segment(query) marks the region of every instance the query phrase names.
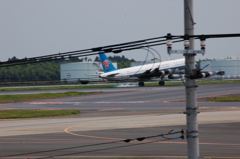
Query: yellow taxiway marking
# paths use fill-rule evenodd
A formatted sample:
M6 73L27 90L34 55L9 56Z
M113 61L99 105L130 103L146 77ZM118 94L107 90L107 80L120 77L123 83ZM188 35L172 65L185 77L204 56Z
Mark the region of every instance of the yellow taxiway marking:
M97 111L101 111L112 110L120 110L125 108L112 108L110 109L100 109Z
M97 136L83 135L74 133L69 131L69 129L75 127L83 125L87 125L85 124L77 124L79 125L75 125L65 128L64 131L65 132L72 135L79 136L87 137L94 138L108 139L121 140L123 140L118 138L113 138L101 137Z

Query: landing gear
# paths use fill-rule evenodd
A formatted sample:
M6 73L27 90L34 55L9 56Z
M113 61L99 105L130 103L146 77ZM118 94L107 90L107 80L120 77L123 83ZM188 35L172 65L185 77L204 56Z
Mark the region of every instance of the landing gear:
M80 81L81 84L88 84L90 82L88 81Z
M138 85L140 86L138 87L143 87L144 86L144 82L142 81L140 81Z
M164 86L165 85L165 81L159 81L159 86Z

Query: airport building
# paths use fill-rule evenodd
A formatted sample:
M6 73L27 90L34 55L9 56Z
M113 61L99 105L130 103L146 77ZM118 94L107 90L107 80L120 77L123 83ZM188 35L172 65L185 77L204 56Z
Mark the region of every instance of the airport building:
M103 74L103 69L101 63L99 62L88 61L86 62L80 62L61 64L60 67L60 75L61 81L68 83L74 83L78 82L84 84L91 82L101 82L104 80L98 77L102 72ZM221 76L214 76L210 78L236 79L240 79L240 58L238 57L232 58L234 57L227 57L229 58L219 59L210 59L203 61L200 62L200 68L202 68L207 65L209 64L210 65L202 70L204 71L225 71L225 75ZM152 63L152 61L150 62L138 62L132 63L131 67L138 66L144 64ZM113 63L113 64L117 69L117 63Z
M205 71L225 71L225 75L221 78L226 79L240 79L240 57L227 57L229 58L219 59L213 59L205 61L201 61L200 66L200 68L202 68L207 65L209 64L210 65L202 70ZM214 76L211 78L215 78L218 76Z
M79 82L83 84L86 84L90 82L100 82L104 80L98 77L103 71L103 69L101 63L99 62L87 61L89 62L80 62L61 64L60 67L60 80L66 83L74 83ZM117 69L117 63L113 63L113 64Z

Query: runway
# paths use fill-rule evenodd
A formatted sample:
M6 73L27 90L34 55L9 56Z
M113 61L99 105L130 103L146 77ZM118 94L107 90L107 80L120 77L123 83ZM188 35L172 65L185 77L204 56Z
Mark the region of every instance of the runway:
M187 154L186 141L181 139L165 141L157 141L167 139L159 137L140 142L134 141L130 143L116 142L120 140L155 135L168 132L173 129L175 131L185 129L185 115L181 113L185 110L185 90L183 86L167 86L163 87L146 87L85 89L84 91L100 91L103 93L90 95L32 101L28 101L4 104L0 104L0 109L4 110L17 109L76 109L81 110L81 114L76 116L26 119L1 120L0 125L0 140L1 144L0 153L0 157L7 156L10 158L42 158L50 156L58 158L125 158L129 157L164 158L186 158ZM202 85L196 89L199 99L198 106L201 113L199 114L200 156L206 158L240 158L240 140L239 135L240 125L240 104L236 102L227 103L211 102L207 102L201 99L212 96L239 93L240 88L240 84L214 84L210 85ZM178 136L182 134L177 134L172 137ZM82 91L84 90L80 89L74 91ZM7 92L13 94L15 92Z

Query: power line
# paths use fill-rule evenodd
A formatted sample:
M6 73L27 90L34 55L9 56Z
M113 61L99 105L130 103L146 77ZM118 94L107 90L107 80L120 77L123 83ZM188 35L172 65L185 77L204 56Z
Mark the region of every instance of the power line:
M114 141L102 143L92 144L80 146L77 146L65 148L56 149L40 151L33 152L27 153L18 154L5 156L1 156L0 158L7 157L21 156L25 155L29 155L39 153L43 153L57 151L66 150L70 149L83 148L87 147L103 145L117 143L121 142L130 143L128 142L136 140L139 141L144 141L142 140L156 137L163 137L168 135L172 135L180 133L182 133L182 136L181 137L183 138L184 131L183 130L179 131L172 132L172 130L170 131L169 132L165 134L153 135L155 136L142 137L130 139L127 139Z
M117 148L121 148L135 146L147 144L152 143L163 141L173 140L177 139L181 139L179 138L183 139L183 137L181 136L177 137L171 138L166 138L161 140L151 141L143 143L139 143L130 145L116 146L117 147L104 148L95 150L91 150L87 151L77 152L65 154L53 156L44 157L40 158L36 158L38 159L42 159L54 157L64 156L69 155L80 154L94 152L106 150L116 149Z
M66 52L55 54L48 55L35 57L20 59L12 61L8 61L2 62L0 63L0 67L17 65L21 64L34 63L40 62L49 61L59 60L67 58L79 57L93 55L97 54L98 51L103 51L106 53L112 52L114 53L118 53L124 51L138 49L145 47L147 47L146 44L150 46L153 45L162 45L166 43L161 43L165 41L165 37L156 37L158 38L154 38L136 41L126 43L110 45L101 47L96 47L94 48L81 50ZM173 40L179 39L179 37L175 37Z
M164 42L170 38L173 40L172 43L181 42L185 37L185 35L174 35L168 34L167 36L163 36L154 38L146 39L135 41L123 43L104 46L81 50L79 50L48 55L35 57L20 59L17 60L0 62L0 67L12 66L17 65L21 65L25 64L42 62L60 60L70 58L82 57L87 56L96 55L99 51L103 51L106 53L112 52L115 53L119 53L123 51L128 51L138 49L151 47L165 44L168 42ZM233 34L216 34L196 35L191 35L187 36L190 38L199 39L215 38L237 37L240 37L240 33L235 33Z

